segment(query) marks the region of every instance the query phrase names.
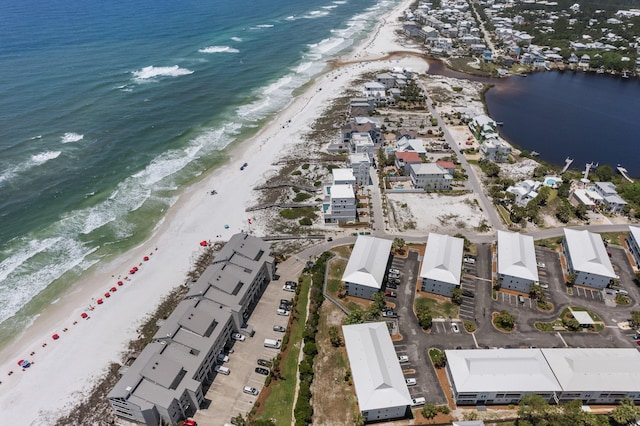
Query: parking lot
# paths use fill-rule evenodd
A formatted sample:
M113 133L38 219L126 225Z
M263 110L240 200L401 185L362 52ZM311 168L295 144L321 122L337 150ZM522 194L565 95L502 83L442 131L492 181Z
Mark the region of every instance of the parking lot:
M285 291L282 288L286 280L296 280L305 264L295 258L291 258L285 262L279 265L278 272L281 276L279 280L270 282L247 322L253 328L255 333L253 337L248 337L243 341L232 341L229 361L223 365L231 370L229 375L217 374L204 398L211 401L210 405L196 413L196 421L209 425L222 425L229 422L230 418L240 414L244 415L250 411L258 396L250 395L243 392L243 386L249 386L261 391L264 385L266 376L255 372L258 358L271 360L279 353L279 349L264 347L264 339L281 339L285 334L273 330L273 325L287 326L289 317L276 314L281 299L289 299L293 298L294 293Z

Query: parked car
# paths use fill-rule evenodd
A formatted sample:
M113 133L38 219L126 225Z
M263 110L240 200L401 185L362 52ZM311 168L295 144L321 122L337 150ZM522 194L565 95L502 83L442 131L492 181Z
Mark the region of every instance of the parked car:
M382 311L382 316L388 318L396 318L398 317L397 313L392 310L385 310L387 311Z
M624 296L628 296L629 294L627 290L621 289L619 289L615 292L618 292L616 293Z
M466 257L463 259L464 263L471 264L471 265L475 264L475 259L471 257Z
M285 332L286 330L286 328L282 326L278 325L274 325L273 328L274 331L281 332Z
M474 292L473 292L469 290L462 290L462 295L468 297L473 298L475 296Z
M546 283L537 283L537 285L544 289L548 289L549 287L550 286Z
M285 316L289 316L290 312L290 311L283 309L277 309L277 315Z
M272 362L264 359L258 359L257 362L257 364L261 366L270 367L272 364Z
M214 368L215 372L219 373L220 374L229 375L230 373L230 369L221 365L216 365Z
M295 292L295 288L290 286L291 285L286 284L281 288L285 291L291 292Z
M388 278L393 279L398 279L400 278L400 274L390 273L388 274Z
M240 341L245 341L246 337L243 335L239 333L233 333L231 337L232 337L233 340Z
M415 378L407 378L405 381L407 386L414 386L418 383L417 382Z
M537 267L542 269L546 268L546 267L545 263L541 262L537 262Z
M397 297L397 293L394 291L390 290L386 290L385 292L385 296L392 297Z
M260 367L256 367L255 370L256 373L264 375L268 375L269 374L269 370L265 368Z
M455 333L459 333L460 331L458 324L454 322L452 322L451 325L452 331Z
M406 355L402 355L398 357L398 361L401 363L404 363L409 361L409 357Z
M229 356L223 353L219 354L218 353L217 360L220 363L224 363L229 361Z
M253 387L248 386L244 386L243 388L243 392L249 394L254 395L258 395L259 393L257 389Z
M632 335L632 337L634 340L638 340L640 337L640 335L636 334Z
M400 271L399 270L394 268L390 268L389 270L389 274L391 274L400 275Z
M240 170L244 170L248 165L249 164L245 162L241 167Z
M287 285L294 289L297 287L297 283L293 281L287 281L286 280L285 285Z
M412 398L412 402L411 406L413 407L417 407L425 405L426 401L427 400L423 397L419 397L415 398Z
M328 242L332 242L333 240L333 238L332 237L328 237L327 240Z
M397 289L397 284L396 284L392 282L388 282L387 284L387 288L396 289Z

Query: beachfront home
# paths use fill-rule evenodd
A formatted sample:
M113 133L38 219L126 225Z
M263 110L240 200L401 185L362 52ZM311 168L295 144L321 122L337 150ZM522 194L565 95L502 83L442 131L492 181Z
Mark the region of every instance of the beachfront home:
M371 156L375 155L374 154L374 143L369 133L364 132L362 133L352 133L350 143L352 153L366 153Z
M362 95L367 98L380 99L384 99L386 96L386 89L384 85L380 83L376 82L368 82L363 84Z
M378 126L377 123L369 121L367 122L361 122L357 121L351 121L341 127L341 138L344 143L350 143L353 135L363 133L368 133L370 136L374 144L379 144L381 141L382 135L381 131Z
M356 181L355 177L351 168L335 168L337 169L332 169L332 173L333 185L351 185L356 186Z
M353 110L357 108L360 108L369 112L371 112L375 111L375 102L373 99L365 98L351 98L350 101L350 109Z
M373 157L366 153L357 153L355 154L350 154L347 163L348 166L351 167L354 176L356 180L356 185L361 186L371 185L372 183L370 172L372 164L373 164L372 159Z
M366 422L377 422L405 417L412 400L392 341L386 323L382 322L367 323L342 326L346 349L360 413Z
M640 227L636 226L629 226L630 231L625 241L626 241L627 245L632 256L636 264L636 267L640 267Z
M570 203L575 206L584 205L587 210L593 210L597 204L594 200L592 195L594 194L601 198L595 191L591 191L583 188L577 188L570 193L569 200Z
M614 184L610 182L596 182L594 186L595 191L602 197L606 209L612 213L621 213L623 209L628 203L618 195L616 188Z
M353 185L331 185L325 187L325 198L323 204L324 223L355 222L357 219L357 200Z
M518 233L502 231L497 231L497 272L498 278L501 288L508 289L524 293L529 293L531 285L538 282L538 273L533 240L531 236L523 235Z
M427 242L425 253L420 271L421 289L423 291L441 295L448 297L452 297L454 289L460 287L461 270L464 239L434 233L430 233Z
M521 206L525 206L538 195L537 190L543 184L538 181L529 180L525 180L515 184L514 186L509 186L505 191L515 195L515 203Z
M486 115L478 115L469 122L468 126L475 138L480 142L486 139L493 138L497 137L497 126L496 122Z
M617 278L600 235L584 230L580 231L564 228L564 238L562 242L562 247L567 263L567 274L575 274L575 284L582 285L593 288L602 289L608 286L612 279Z
M405 151L401 152L396 152L395 157L395 165L398 170L402 170L406 176L410 174L409 167L412 164L419 164L423 162L423 161L419 154L415 152L411 151Z
M453 176L455 172L455 164L451 161L438 160L437 162L436 160L436 164L442 168L448 173Z
M342 277L345 293L350 296L373 300L373 295L383 289L387 267L391 259L390 253L392 244L391 240L359 235L354 246L350 257Z
M422 163L418 164L409 164L409 172L414 189L424 189L425 191L444 190L450 190L453 177L442 168L434 163Z
M411 139L405 136L401 137L396 143L396 152L415 152L419 154L426 154L426 149L424 145L424 141L421 139Z
M396 78L392 75L389 73L383 73L381 74L377 74L376 77L377 82L381 84L386 88L384 89L389 89L394 87L396 82Z
M491 139L487 139L483 141L480 147L480 153L482 154L483 158L497 163L504 162L508 161L511 153L512 148L508 143L501 139L497 138L493 138Z

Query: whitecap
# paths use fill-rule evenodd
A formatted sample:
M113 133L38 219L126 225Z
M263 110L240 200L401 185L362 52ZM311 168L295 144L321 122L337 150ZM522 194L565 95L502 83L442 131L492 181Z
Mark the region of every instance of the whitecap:
M272 24L259 24L261 25L257 25L249 28L252 30L263 29L271 28L275 26Z
M347 3L347 1L339 0L335 1L332 2L337 5L342 5Z
M194 71L175 65L168 67L162 67L148 66L138 70L132 72L133 76L138 80L147 80L152 79L158 77L174 77L193 74Z
M288 16L287 18L284 18L289 21L293 21L297 19L294 15L290 15L292 16Z
M210 46L199 50L200 53L238 53L239 51L240 50L227 46Z
M315 19L323 17L328 15L329 13L330 12L325 10L325 11L315 10L317 11L312 11L308 13L308 14L303 17L306 19Z
M243 40L242 38L238 37L234 37L236 36L232 37L231 36L231 40L235 41L236 42L242 42Z
M330 5L326 6L322 6L322 9L330 10L339 7L336 5Z
M64 143L70 143L79 141L83 139L85 135L71 132L66 132L61 138L61 142Z
M37 165L43 164L48 161L57 158L61 153L61 151L46 151L44 152L32 155L30 161L31 159L32 164Z

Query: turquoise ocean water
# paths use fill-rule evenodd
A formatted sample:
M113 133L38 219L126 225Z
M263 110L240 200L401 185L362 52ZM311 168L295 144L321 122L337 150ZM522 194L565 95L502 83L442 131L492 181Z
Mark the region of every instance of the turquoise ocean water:
M377 17L397 4L399 0L233 0L193 0L182 2L164 0L66 1L4 0L0 17L0 343L5 342L95 265L146 240L183 189L225 160L224 148L233 143L239 144L290 102L297 90L324 70L326 60L347 51L371 30Z

